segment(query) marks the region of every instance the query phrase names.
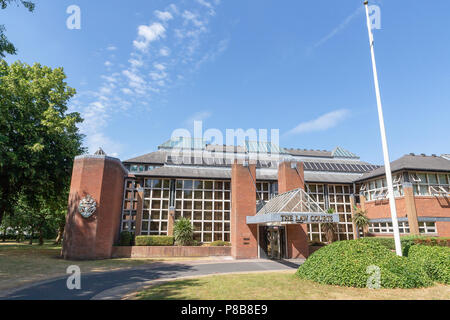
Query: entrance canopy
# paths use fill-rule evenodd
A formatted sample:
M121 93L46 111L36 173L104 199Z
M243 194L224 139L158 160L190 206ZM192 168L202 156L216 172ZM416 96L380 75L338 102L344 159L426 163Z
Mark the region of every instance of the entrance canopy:
M331 222L335 223L339 222L339 218L338 214L333 214L327 213L321 208L319 204L312 199L303 189L299 188L288 192L280 194L270 200L259 210L255 216L247 216L246 219L247 224L259 224L274 225L291 224L314 223L327 223Z

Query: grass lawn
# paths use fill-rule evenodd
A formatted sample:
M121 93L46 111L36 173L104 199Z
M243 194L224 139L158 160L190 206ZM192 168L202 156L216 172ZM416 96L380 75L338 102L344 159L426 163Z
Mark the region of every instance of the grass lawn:
M32 282L39 281L54 277L66 275L66 270L69 265L76 265L80 266L82 272L97 272L128 268L165 260L183 260L181 259L131 259L127 258L103 260L81 261L71 261L60 258L60 253L61 247L53 245L51 241L47 241L42 247L36 244L28 245L28 242L21 243L13 242L0 242L0 293L5 290L28 284Z
M251 300L267 299L272 300L294 300L298 299L305 300L334 299L444 299L450 299L450 286L446 286L437 284L433 287L418 289L378 289L352 288L324 285L307 280L300 279L294 275L294 271L287 271L283 272L276 272L220 275L188 279L175 280L151 287L137 294L135 299L150 299L155 300L168 299L197 300L195 299L218 300L226 299Z

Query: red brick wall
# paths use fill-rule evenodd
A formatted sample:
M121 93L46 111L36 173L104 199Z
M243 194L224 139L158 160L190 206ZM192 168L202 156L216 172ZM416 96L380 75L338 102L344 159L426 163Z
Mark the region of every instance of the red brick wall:
M390 208L388 199L383 199L385 200L373 201L365 202L365 210L367 211L367 215L369 219L391 218L390 212ZM398 218L406 217L406 211L405 202L404 198L396 198L396 204L397 214Z
M309 250L307 232L307 224L294 224L286 226L287 238L287 252L289 258L307 258L309 254ZM279 164L278 171L278 190L280 194L289 191L299 188L304 189L304 174L303 163L295 162L297 169L291 167L291 162L286 161Z
M113 247L112 258L140 258L163 257L197 257L220 256L231 256L231 247L227 246L221 247L196 246L147 246L117 246Z
M419 217L450 217L450 203L444 197L433 197L415 196L414 202L416 207L417 215ZM387 218L391 218L390 213L389 201L387 200L365 202L365 208L370 219ZM436 224L437 231L439 236L443 236L445 237L450 236L450 222L438 222ZM399 218L406 217L406 212L405 199L403 198L396 198L396 202L397 214Z
M86 156L77 158L74 162L71 184L62 252L62 256L67 259L87 259L110 258L113 244L117 241L118 237L122 205L124 177L126 171L118 159L98 156ZM92 196L97 204L96 212L89 218L83 218L78 211L79 201L88 194Z
M258 258L257 225L247 225L246 220L246 216L251 216L256 214L256 191L254 181L256 178L256 168L254 164L250 164L247 168L240 164L238 164L236 160L232 167L231 190L231 242L232 246L231 253L233 257L237 259L254 258Z

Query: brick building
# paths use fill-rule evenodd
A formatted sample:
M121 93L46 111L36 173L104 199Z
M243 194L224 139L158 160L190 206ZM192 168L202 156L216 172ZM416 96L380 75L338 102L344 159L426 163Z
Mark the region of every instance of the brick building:
M120 231L130 231L138 235L172 235L174 221L182 216L190 219L193 225L195 241L206 243L221 240L231 242L231 255L236 258L292 258L308 256L308 242L327 240L321 223L330 219L337 223L336 240L354 239L357 235L352 220L355 204L366 210L371 221L367 231L376 236L393 234L383 168L360 160L358 156L340 147L331 151L282 148L270 143L246 142L244 146L211 145L200 139L174 138L160 145L157 151L121 162L102 153L77 157L74 165L63 251L65 258L110 258ZM448 155L430 156L409 154L391 163L401 233L450 236L450 206L449 197L450 161ZM81 200L88 196L96 201L95 214L86 218L79 214ZM325 211L331 208L335 213L330 215Z

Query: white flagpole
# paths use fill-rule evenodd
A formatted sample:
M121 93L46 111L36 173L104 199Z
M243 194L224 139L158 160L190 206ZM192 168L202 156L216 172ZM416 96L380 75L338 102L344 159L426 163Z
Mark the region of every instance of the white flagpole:
M375 56L374 49L374 38L373 38L371 22L369 16L368 0L364 2L366 13L367 25L369 36L370 45L375 87L379 120L380 131L381 135L385 169L388 188L388 194L393 228L396 253L398 256L402 256L402 252L400 238L397 216L394 194L393 192L392 175L390 165L385 129L380 92L378 78L377 73Z

